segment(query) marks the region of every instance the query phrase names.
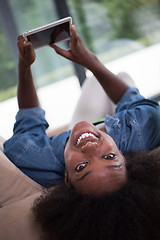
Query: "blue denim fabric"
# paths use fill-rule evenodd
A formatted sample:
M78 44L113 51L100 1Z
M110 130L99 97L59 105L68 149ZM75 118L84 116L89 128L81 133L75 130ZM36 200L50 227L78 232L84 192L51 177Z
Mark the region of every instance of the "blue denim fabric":
M105 121L105 125L107 133L113 138L116 143L118 147L123 153L126 151L131 150L135 151L140 150L144 151L151 150L160 145L160 106L154 101L147 99L140 95L138 89L134 88L129 88L125 94L121 98L117 105L116 112L114 117L106 116Z
M40 108L33 108L29 109L23 109L19 111L16 117L16 122L14 126L14 134L12 138L5 142L4 147L4 152L11 161L21 170L27 175L40 184L46 186L52 185L64 180L64 172L65 168L64 159L64 149L66 141L70 134L70 131L64 132L58 136L53 136L50 138L46 136L45 132L48 127L48 123L45 119L45 112Z
M60 182L64 179L65 164L64 161L64 150L66 142L70 134L70 131L64 132L58 136L53 136L49 139L46 135L45 132L48 127L48 123L45 119L45 112L40 108L33 108L29 109L23 109L18 112L16 118L16 122L14 126L14 134L12 138L5 142L4 147L4 152L11 161L27 175L40 184L46 186ZM160 108L158 104L153 101L145 99L144 97L140 95L138 90L134 88L129 88L120 100L117 106L115 117L106 116L105 121L106 132L114 139L119 149L123 152L130 150L150 150L160 145Z

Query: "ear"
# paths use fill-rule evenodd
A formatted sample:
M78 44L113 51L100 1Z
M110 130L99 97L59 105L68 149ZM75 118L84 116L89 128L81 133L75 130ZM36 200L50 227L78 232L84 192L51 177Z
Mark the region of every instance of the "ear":
M64 181L65 179L65 184L68 185L69 184L68 173L65 169L65 177Z
M71 184L69 178L68 172L65 170L65 180L64 178L65 184L69 187L71 187Z

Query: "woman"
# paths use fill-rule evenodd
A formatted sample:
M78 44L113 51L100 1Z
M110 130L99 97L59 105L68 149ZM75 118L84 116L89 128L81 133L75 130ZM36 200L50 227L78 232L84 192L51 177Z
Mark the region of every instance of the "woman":
M127 182L119 189L111 193L108 193L100 196L82 195L77 192L74 188L69 188L64 184L58 186L53 189L46 190L42 196L36 200L33 210L36 221L39 223L44 234L42 239L48 240L53 239L59 240L63 239L67 240L86 240L90 239L95 240L139 240L159 240L160 210L160 154L157 155L144 152L135 153L131 152L126 154Z

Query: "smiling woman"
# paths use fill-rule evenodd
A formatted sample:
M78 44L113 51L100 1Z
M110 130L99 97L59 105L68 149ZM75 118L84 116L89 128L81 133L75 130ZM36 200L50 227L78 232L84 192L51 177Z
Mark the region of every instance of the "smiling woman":
M160 207L160 180L159 176L160 168L160 155L155 156L148 153L142 152L137 153L132 152L125 154L126 160L127 181L121 188L112 193L101 196L81 195L73 188L68 188L65 184L61 184L55 188L46 190L41 197L36 200L33 209L36 221L40 224L44 234L42 239L48 240L52 239L61 240L86 240L90 239L99 240L126 240L130 239L135 240L151 240L149 239L159 240Z
M123 186L127 179L126 174L125 160L123 155L127 150L138 151L146 151L151 150L160 145L160 117L159 104L142 96L138 90L122 80L119 76L112 73L101 63L95 54L86 48L80 37L77 33L73 24L71 30L71 47L67 50L61 48L53 44L50 49L52 48L60 55L66 58L84 66L92 72L103 88L105 92L117 106L114 116L106 115L103 124L100 129L92 124L84 121L77 123L73 129L59 134L61 135L48 137L45 132L48 127L48 123L45 118L44 111L40 106L38 97L32 76L31 65L35 59L35 53L30 42L26 42L22 36L18 37L19 61L19 75L17 96L18 98L19 112L17 113L13 136L4 143L4 151L8 158L27 175L45 187L64 181L64 174L66 184L76 187L79 192L86 194L97 195L112 192Z
M60 54L71 60L83 64L92 71L106 92L117 106L114 117L106 115L104 122L105 133L86 121L79 122L72 130L64 132L57 136L48 137L45 132L48 125L44 115L44 110L40 108L31 70L31 65L35 59L35 53L31 43L25 41L21 35L18 39L19 58L18 101L20 110L17 114L13 137L4 143L4 151L11 161L27 175L45 187L63 182L65 172L65 181L63 188L58 186L54 192L51 187L46 196L41 197L34 209L37 221L40 223L46 239L62 239L77 240L81 239L110 240L119 239L146 240L150 239L159 240L160 206L159 207L160 197L159 182L160 158L153 159L146 153L141 155L137 152L133 155L124 157L125 151L130 150L139 151L150 150L160 144L160 109L157 103L142 96L136 88L131 88L118 77L105 68L94 54L85 47L81 39L72 25L71 44L71 49L65 50L55 46L51 46Z
M126 173L125 161L124 157L117 147L113 139L107 134L103 132L98 129L94 125L84 121L76 124L72 131L64 152L65 160L66 173L65 174L65 182L69 185L71 185L75 188L81 193L86 194L98 195L114 191L122 186L127 180Z

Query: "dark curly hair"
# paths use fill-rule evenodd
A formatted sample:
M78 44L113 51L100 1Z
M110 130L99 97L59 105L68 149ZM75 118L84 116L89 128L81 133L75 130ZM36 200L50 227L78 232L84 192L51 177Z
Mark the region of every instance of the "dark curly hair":
M139 152L138 153L130 152L125 155L128 180L126 184L118 190L112 193L97 197L89 196L83 196L77 193L75 189L67 187L64 183L52 188L45 190L41 197L36 200L33 207L34 216L36 220L41 226L43 233L42 239L67 240L151 240L160 240L160 155L155 157L149 153Z

